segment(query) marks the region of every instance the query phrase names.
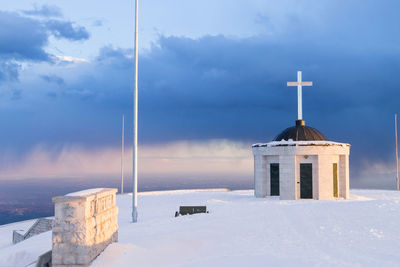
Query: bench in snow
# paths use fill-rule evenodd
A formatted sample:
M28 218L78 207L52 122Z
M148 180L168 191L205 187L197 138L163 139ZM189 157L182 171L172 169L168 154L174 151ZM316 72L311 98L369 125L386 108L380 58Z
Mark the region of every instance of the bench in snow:
M175 217L179 216L180 215L190 215L198 213L208 213L206 206L180 206L179 209L179 214L178 211L175 213Z

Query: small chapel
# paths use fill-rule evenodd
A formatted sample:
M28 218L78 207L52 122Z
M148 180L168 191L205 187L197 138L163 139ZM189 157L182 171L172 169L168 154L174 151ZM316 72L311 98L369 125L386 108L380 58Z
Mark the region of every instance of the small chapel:
M302 118L302 86L312 86L312 82L302 82L302 72L298 70L298 78L297 82L288 82L286 86L297 86L298 96L298 120L296 120L295 125L284 130L276 136L273 141L266 143L258 143L253 145L252 149L254 157L254 187L255 197L278 196L283 200L313 199L318 200L330 200L339 198L346 199L349 197L349 163L350 145L346 143L339 143L328 140L321 132L314 128L307 126L305 122Z

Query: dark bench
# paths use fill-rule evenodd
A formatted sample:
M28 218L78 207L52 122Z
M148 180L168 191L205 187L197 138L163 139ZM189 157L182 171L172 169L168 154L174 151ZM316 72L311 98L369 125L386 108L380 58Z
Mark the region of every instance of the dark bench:
M190 215L198 213L208 213L206 206L180 206L179 209L179 214L178 211L175 213L175 217L179 216L180 215Z

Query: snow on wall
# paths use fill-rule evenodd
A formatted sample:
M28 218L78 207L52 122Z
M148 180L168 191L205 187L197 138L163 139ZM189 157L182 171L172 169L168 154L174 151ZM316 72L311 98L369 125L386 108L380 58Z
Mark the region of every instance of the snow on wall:
M99 192L105 189L103 188L95 188L93 189L89 189L76 192L67 194L66 196L84 196L94 194Z

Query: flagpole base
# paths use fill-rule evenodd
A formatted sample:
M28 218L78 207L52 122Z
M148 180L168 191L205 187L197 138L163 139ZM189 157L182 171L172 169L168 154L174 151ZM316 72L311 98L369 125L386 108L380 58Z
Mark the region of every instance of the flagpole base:
M137 207L133 207L132 212L132 223L136 223L137 221L138 215L137 211Z

